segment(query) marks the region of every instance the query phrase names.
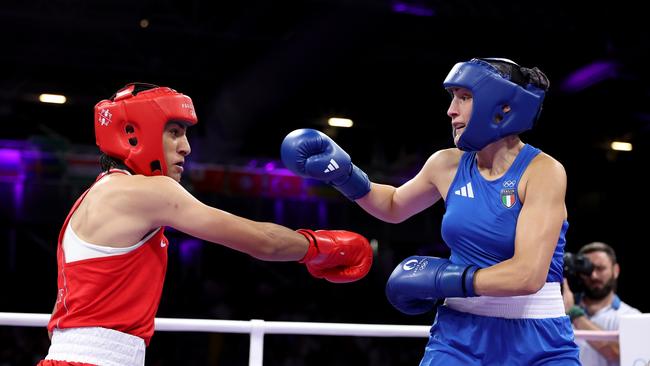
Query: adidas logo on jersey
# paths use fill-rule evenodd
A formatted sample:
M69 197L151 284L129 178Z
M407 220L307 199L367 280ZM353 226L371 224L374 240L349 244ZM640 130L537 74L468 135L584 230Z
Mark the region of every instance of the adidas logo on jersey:
M334 159L331 159L329 165L328 163L328 167L324 170L324 173L328 173L333 171L339 169L339 165L337 163Z
M463 186L458 190L455 191L454 194L457 195L464 197L474 198L474 195L472 187L471 182L470 182Z

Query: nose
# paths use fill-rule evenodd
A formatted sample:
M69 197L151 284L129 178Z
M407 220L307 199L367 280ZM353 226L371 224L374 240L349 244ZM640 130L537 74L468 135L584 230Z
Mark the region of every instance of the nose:
M458 109L457 107L457 103L455 102L456 98L453 98L451 102L447 111L447 115L453 119L455 117L459 115Z
M191 153L191 149L189 141L186 135L184 135L179 141L177 150L180 155L185 156L189 155Z

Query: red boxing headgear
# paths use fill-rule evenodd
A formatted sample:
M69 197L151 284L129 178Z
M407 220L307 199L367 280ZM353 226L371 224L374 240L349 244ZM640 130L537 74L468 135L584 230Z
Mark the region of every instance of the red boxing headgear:
M166 175L167 170L162 143L163 134L166 124L172 120L190 125L196 125L197 119L192 100L187 96L177 92L171 88L139 83L131 83L122 88L109 100L103 100L96 104L94 112L96 143L101 151L110 156L122 160L127 167L137 174L142 174L147 176L160 175Z

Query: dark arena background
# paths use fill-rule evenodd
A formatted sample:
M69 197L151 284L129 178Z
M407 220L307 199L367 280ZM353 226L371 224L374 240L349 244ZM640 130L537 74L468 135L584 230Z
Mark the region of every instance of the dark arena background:
M568 172L567 206L570 224L566 250L574 252L590 241L604 241L616 249L621 267L618 292L622 300L646 313L650 310L646 292L649 200L646 190L650 123L650 28L635 4L555 2L401 0L207 1L7 1L0 4L0 270L3 286L0 302L1 312L50 313L56 297L56 246L59 230L73 202L99 172L98 151L94 144L93 105L130 81L140 81L171 87L193 98L200 123L188 131L192 150L182 184L204 203L254 220L276 222L292 228L323 228L355 230L373 241L376 248L375 262L367 278L351 284L334 284L312 278L301 264L267 262L169 230L169 266L158 317L243 320L373 323L430 325L436 313L407 317L391 307L384 294L385 283L395 265L411 254L449 256L439 230L444 207L442 202L400 224L388 224L375 219L327 185L293 176L281 165L279 147L285 135L298 127L316 128L335 138L374 182L398 185L411 178L434 151L453 146L447 109L450 98L441 83L454 63L476 57L507 57L527 67L538 66L552 82L539 123L521 138L557 158ZM266 335L264 365L417 365L427 339L423 338L392 338ZM147 352L146 365L248 365L249 339L247 334L157 332ZM49 342L45 328L0 327L0 365L33 365L47 353ZM41 93L65 95L65 104L39 103ZM328 127L329 117L351 118L352 128ZM632 151L612 150L613 141L632 143Z

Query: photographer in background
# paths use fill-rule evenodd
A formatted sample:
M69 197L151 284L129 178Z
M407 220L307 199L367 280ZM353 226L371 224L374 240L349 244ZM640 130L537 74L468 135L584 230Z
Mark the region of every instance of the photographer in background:
M567 313L571 319L574 329L581 330L618 330L620 315L639 314L640 311L622 302L616 294L617 282L620 270L614 250L607 244L600 242L593 242L582 247L576 256L570 255L565 255L565 277L563 285L563 297ZM580 348L580 359L584 366L619 365L620 355L618 342L590 341L576 340Z

